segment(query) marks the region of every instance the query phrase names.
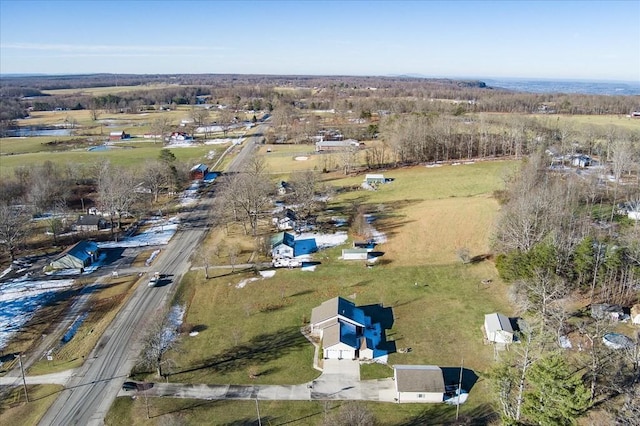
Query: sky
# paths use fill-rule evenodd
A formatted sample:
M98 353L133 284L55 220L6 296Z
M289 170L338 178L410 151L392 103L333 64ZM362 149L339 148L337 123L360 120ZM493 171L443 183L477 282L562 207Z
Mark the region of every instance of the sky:
M525 78L599 81L604 80L640 82L640 0L620 1L337 1L170 1L113 0L57 1L0 0L0 74L29 73L56 74L116 73L148 74L219 73L298 75L418 75L428 77L471 78Z

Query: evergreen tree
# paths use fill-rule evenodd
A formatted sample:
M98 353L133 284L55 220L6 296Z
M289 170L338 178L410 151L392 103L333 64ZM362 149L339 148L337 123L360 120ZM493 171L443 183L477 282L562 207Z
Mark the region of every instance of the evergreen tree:
M528 421L542 426L575 425L577 417L587 410L589 403L589 394L580 377L573 373L564 357L560 354L552 354L535 363L531 368L528 375L528 387L523 405L523 414Z

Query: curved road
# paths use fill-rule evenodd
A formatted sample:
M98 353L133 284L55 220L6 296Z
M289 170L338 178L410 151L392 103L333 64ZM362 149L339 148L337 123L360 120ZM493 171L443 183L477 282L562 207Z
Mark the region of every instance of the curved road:
M139 339L144 334L145 322L153 316L153 312L164 307L182 276L190 267L189 259L193 251L206 234L209 210L213 200L208 196L200 200L186 219L190 224L189 228L179 230L156 261L154 269L169 278L163 279L158 287L149 288L143 281L100 339L83 366L76 370L59 396L40 421L40 425L102 425L106 414L129 374L141 349ZM255 148L266 125L256 126L253 135L247 137L237 156L229 165L227 171L237 171Z

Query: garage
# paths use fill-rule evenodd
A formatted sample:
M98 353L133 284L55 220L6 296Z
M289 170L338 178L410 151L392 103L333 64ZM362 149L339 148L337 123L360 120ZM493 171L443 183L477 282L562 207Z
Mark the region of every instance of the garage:
M337 348L325 348L324 353L324 357L328 359L352 359L356 358L355 354L355 350L352 348Z

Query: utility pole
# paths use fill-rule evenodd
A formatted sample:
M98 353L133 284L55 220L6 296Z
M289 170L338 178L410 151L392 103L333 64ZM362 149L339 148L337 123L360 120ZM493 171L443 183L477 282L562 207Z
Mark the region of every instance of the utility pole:
M462 383L463 367L463 360L462 358L461 363L461 364L459 380L457 396L456 415L456 420L458 420L459 414L459 409L461 401L461 387Z
M259 409L258 399L257 396L255 400L256 404L256 408L258 417L258 422L259 426L261 426L261 419Z
M26 382L24 369L22 361L22 353L19 354L14 356L18 358L22 376L23 386L27 402L30 402L29 399Z

